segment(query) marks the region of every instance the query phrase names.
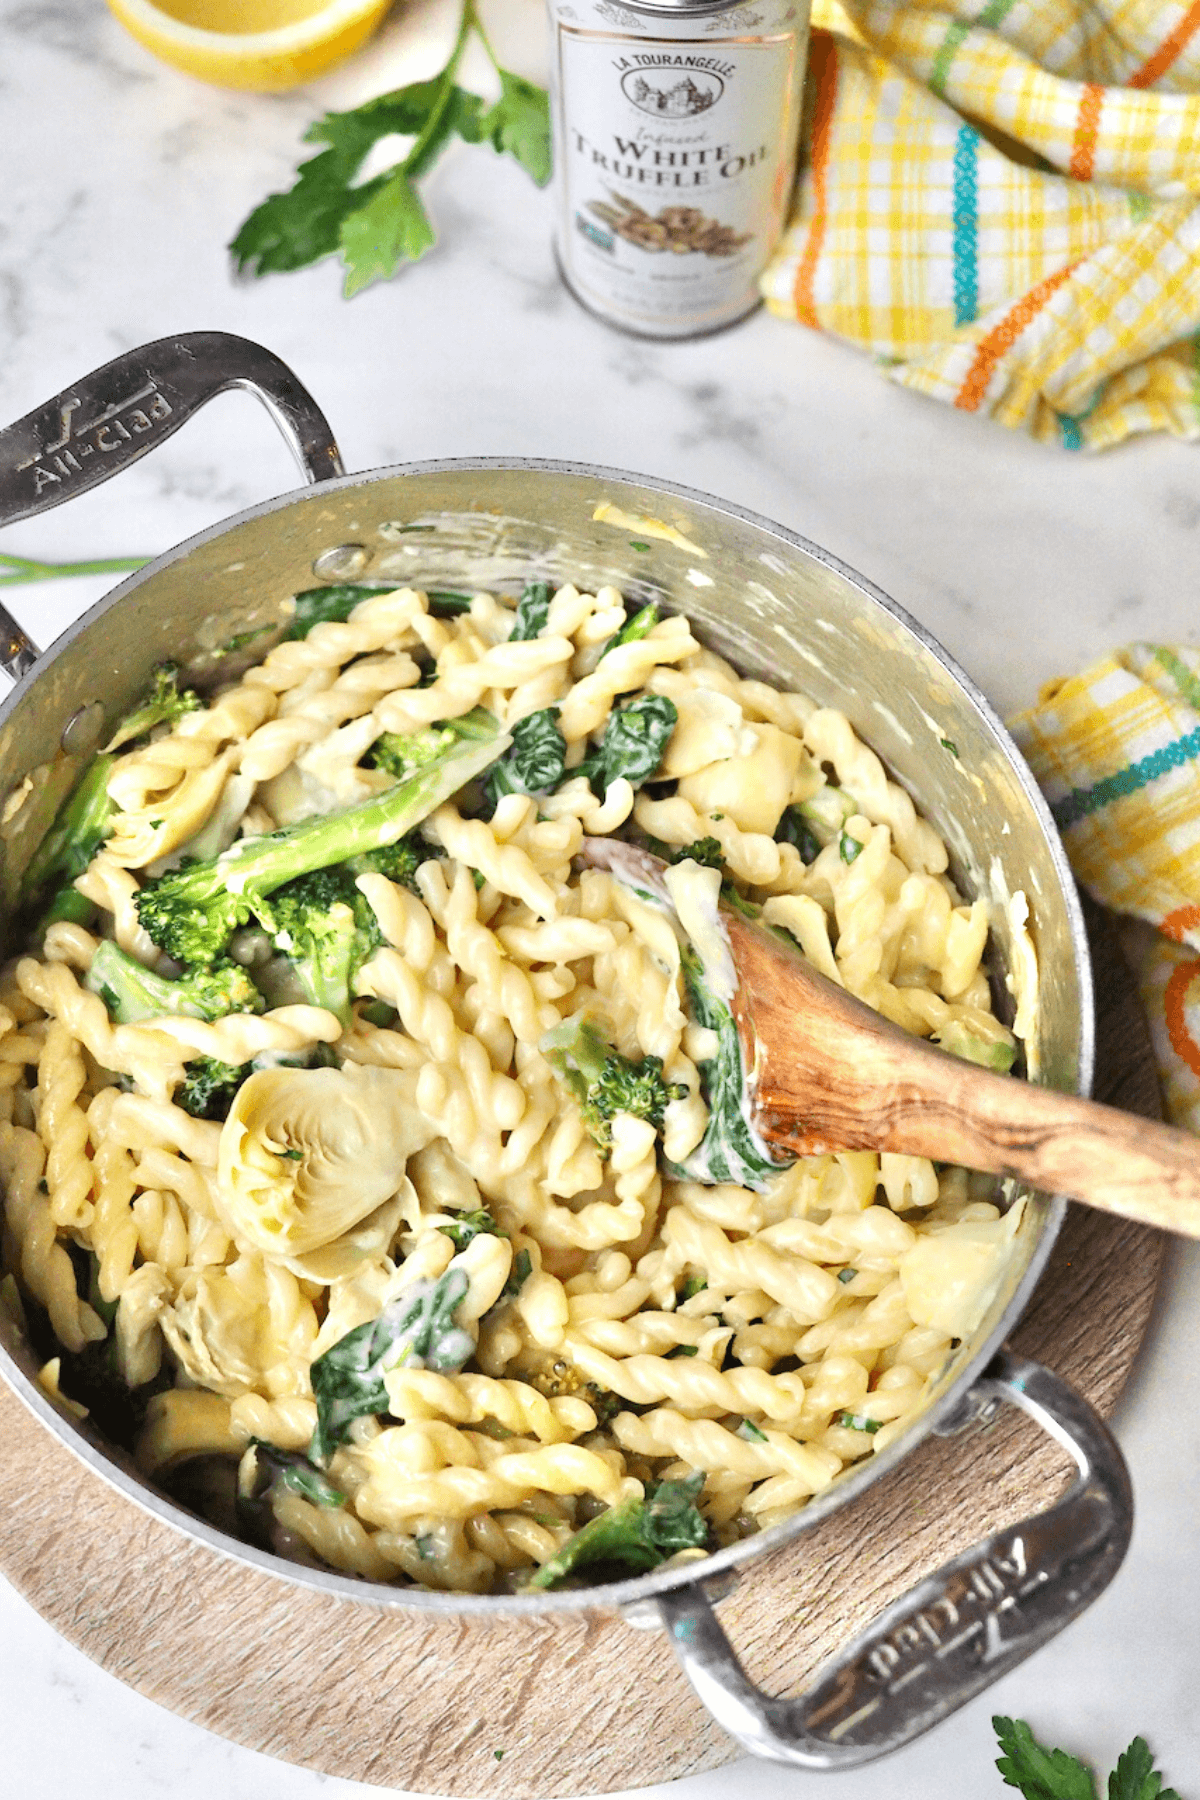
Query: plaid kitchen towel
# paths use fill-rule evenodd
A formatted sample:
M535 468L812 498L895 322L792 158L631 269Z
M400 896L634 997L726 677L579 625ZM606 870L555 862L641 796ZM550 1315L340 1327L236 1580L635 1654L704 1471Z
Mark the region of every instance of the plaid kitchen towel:
M1077 876L1097 899L1114 910L1145 920L1157 930L1140 935L1134 947L1169 1116L1175 1123L1200 1132L1200 649L1135 643L1074 676L1045 686L1035 706L1009 723L1047 796Z
M792 222L761 282L770 309L872 351L897 383L1069 448L1102 448L1136 432L1164 429L1186 438L1200 437L1200 0L839 0L818 0L813 18L839 28L813 31L806 155Z

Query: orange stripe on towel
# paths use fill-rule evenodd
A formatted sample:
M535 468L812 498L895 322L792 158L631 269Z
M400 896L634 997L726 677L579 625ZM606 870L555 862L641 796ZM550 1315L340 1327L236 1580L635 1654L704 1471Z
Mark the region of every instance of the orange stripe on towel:
M1078 265L1077 261L1048 277L1029 291L978 344L973 362L953 405L962 410L976 411L983 400L996 365L1053 295L1068 279Z
M1156 51L1128 79L1126 85L1135 89L1150 88L1172 66L1200 27L1200 0L1194 0L1192 5Z
M1200 972L1200 963L1189 962L1177 966L1171 974L1164 993L1164 1017L1171 1046L1183 1062L1196 1074L1200 1076L1200 1050L1187 1027L1185 1012L1186 999L1192 983Z
M829 33L820 29L813 31L809 51L809 65L818 86L810 151L814 204L813 215L804 249L799 262L794 287L794 304L797 321L815 330L820 328L815 306L814 285L816 269L824 244L828 220L828 174L831 146L831 127L838 86L837 50Z
M1098 136L1099 122L1105 91L1100 84L1088 84L1083 88L1076 125L1069 174L1076 179L1089 181L1092 177Z
M1159 928L1163 934L1175 942L1184 943L1188 929L1200 925L1200 905L1189 903L1174 910L1162 920Z

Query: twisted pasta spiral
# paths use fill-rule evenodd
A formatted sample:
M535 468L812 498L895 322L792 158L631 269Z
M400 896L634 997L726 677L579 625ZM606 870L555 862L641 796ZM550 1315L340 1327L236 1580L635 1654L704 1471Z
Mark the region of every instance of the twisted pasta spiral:
M1023 1207L1003 1213L963 1172L909 1156L844 1151L713 1183L692 1179L711 1129L730 1126L716 1030L694 1003L695 944L652 894L599 866L583 838L649 838L677 862L664 882L732 887L823 972L906 1029L1002 1062L1033 1019L1034 948L1024 896L1011 903L1022 1003L1012 1032L994 1015L985 967L989 909L953 887L942 840L841 713L754 679L698 644L683 616L629 618L619 591L531 583L522 601L483 592L443 619L414 587L379 593L273 649L238 681L116 760L108 779L114 828L75 885L89 922L55 921L0 973L0 1152L4 1254L39 1334L52 1333L63 1354L41 1355L43 1388L67 1411L87 1402L78 1354L112 1334L103 1358L133 1389L156 1385L136 1447L141 1468L160 1481L191 1457L223 1458L273 1547L365 1580L486 1594L563 1576L606 1508L616 1537L660 1482L702 1477L696 1554L776 1523L906 1429L1001 1277ZM265 1010L205 1018L177 1012L120 1025L86 979L106 940L162 978L178 974L140 924L138 890L173 855L216 856L233 842L386 792L390 757L418 769L479 706L510 732L504 768L440 803L395 856L346 863L336 938L350 996L312 1005L296 940L247 928L227 945L262 988Z

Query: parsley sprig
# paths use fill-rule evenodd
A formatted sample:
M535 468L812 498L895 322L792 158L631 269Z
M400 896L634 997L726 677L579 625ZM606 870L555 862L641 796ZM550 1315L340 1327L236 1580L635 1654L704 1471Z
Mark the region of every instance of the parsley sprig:
M299 269L340 250L346 273L343 294L348 298L376 281L392 276L402 262L418 260L435 243L435 232L415 185L454 137L473 144L491 143L496 152L512 155L541 187L550 177L549 105L546 91L501 66L482 25L475 0L463 0L458 32L447 63L435 77L389 92L345 113L329 113L309 127L305 141L328 146L300 167L292 189L269 196L246 219L229 245L239 271L260 275ZM500 95L492 104L457 83L457 71L472 35L482 44L499 80ZM372 146L393 134L413 139L402 159L374 178L357 184L356 178Z
M1038 1743L1026 1721L997 1716L992 1721L1003 1754L996 1765L1007 1786L1017 1789L1028 1800L1096 1800L1095 1778L1085 1765L1061 1749L1047 1749ZM1153 1768L1153 1758L1143 1737L1136 1737L1119 1759L1116 1770L1109 1776L1106 1792L1107 1800L1181 1800L1176 1790L1162 1787L1162 1775Z

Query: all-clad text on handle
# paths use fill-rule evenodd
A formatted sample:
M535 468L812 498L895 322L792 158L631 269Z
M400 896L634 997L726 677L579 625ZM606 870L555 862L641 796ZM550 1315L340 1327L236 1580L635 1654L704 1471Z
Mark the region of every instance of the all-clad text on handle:
M207 401L231 388L245 388L261 399L290 444L308 481L315 483L343 473L341 459L327 421L312 396L278 357L254 342L225 332L198 332L163 339L119 356L0 433L0 527L40 513L96 486L141 457L175 431ZM0 607L0 667L15 679L26 673L38 656L37 648L6 610Z
M847 1768L877 1759L924 1732L1013 1668L1091 1604L1117 1573L1133 1528L1129 1475L1114 1439L1090 1407L1052 1373L1035 1363L1001 1352L971 1392L976 1407L1003 1400L1029 1413L1072 1454L1080 1474L1063 1500L1043 1514L995 1534L937 1571L885 1612L864 1634L820 1670L804 1693L791 1700L766 1696L748 1679L700 1586L670 1592L657 1603L684 1673L719 1723L753 1754L811 1770Z
M120 356L86 376L51 401L0 432L0 526L46 510L98 485L170 436L204 403L230 388L247 388L262 400L289 441L308 480L315 483L343 472L338 450L327 422L312 396L276 355L251 341L227 333L201 332L163 339Z

